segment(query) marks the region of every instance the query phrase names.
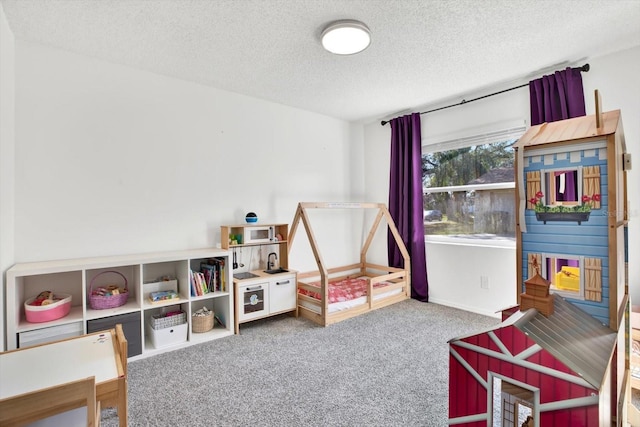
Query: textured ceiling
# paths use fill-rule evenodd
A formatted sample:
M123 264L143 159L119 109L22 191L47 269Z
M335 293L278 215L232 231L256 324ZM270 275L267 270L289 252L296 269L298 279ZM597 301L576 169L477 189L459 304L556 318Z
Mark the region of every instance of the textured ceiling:
M0 0L16 39L37 42L122 64L351 121L371 121L464 95L469 92L528 77L538 77L542 71L577 63L592 57L640 45L640 0L581 0L575 1L463 0L141 0ZM366 23L372 31L372 45L360 55L336 56L323 51L319 41L320 32L329 21L346 18L357 19Z

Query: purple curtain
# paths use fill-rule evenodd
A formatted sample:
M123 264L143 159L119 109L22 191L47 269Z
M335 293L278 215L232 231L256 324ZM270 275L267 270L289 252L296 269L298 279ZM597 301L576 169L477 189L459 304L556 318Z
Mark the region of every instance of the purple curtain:
M413 114L391 119L391 155L389 201L389 210L409 254L411 262L411 297L424 302L428 302L428 284L426 266L423 213L421 130L420 113ZM388 232L388 261L390 266L402 268L404 260L390 232Z
M556 201L579 201L576 195L577 189L575 178L575 171L556 171L555 175Z
M564 201L579 201L577 195L577 188L575 180L575 172L571 171L565 174L565 188Z
M585 108L584 94L581 71L580 68L571 68L569 67L562 71L557 71L551 75L544 76L540 78L529 82L531 111L531 126L546 122L550 122L586 115Z

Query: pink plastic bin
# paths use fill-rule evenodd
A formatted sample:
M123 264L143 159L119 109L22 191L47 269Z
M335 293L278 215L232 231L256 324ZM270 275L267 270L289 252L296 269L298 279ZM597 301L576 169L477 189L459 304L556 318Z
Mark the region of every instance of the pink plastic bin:
M64 298L54 303L42 306L33 306L29 305L36 297L29 298L25 303L25 313L27 322L34 323L39 323L46 322L62 318L69 314L71 307L72 296L68 294L55 294L55 297Z

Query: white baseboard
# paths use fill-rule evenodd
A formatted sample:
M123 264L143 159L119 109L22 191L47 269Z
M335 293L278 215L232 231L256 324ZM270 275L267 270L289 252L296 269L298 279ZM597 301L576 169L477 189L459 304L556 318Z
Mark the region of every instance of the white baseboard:
M463 305L453 302L430 297L429 302L435 303L441 305L459 309L491 317L497 318L501 318L501 312L492 312L484 310L480 310L476 307Z

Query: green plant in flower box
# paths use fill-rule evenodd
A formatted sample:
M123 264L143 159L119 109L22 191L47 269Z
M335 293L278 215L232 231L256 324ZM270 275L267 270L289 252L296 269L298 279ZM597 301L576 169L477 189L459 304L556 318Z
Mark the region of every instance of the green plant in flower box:
M540 191L538 191L535 196L528 201L534 205L535 212L546 213L565 213L586 212L590 212L596 202L600 202L600 194L595 194L591 196L586 195L582 196L582 205L568 206L563 205L549 206L545 205L542 201L544 194Z

